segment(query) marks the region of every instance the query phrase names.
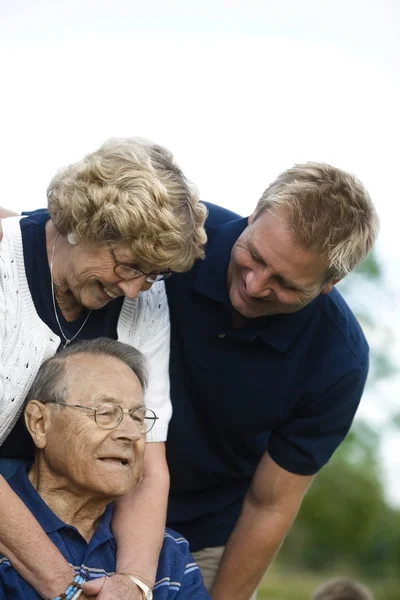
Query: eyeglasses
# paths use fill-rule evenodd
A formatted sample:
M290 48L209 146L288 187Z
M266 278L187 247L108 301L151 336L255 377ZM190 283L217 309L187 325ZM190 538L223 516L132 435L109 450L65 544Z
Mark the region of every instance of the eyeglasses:
M155 271L148 273L142 271L129 265L122 263L118 260L113 249L109 243L109 250L112 258L115 264L114 269L115 274L119 277L124 280L131 280L145 276L145 282L152 283L164 280L171 276L174 272L172 270L162 271Z
M149 433L158 418L152 410L144 407L140 407L136 409L130 410L113 403L102 403L96 407L92 407L66 403L66 402L49 401L46 403L52 403L62 405L68 407L94 411L94 420L99 427L105 429L114 429L120 424L123 418L124 414L128 414L136 425L141 434Z

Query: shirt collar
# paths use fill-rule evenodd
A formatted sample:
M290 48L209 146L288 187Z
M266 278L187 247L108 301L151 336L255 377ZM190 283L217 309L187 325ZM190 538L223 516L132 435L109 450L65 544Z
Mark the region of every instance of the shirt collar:
M40 496L29 480L28 475L28 471L31 466L23 464L8 481L10 486L21 499L39 523L44 531L48 534L69 526L56 516L53 512ZM111 526L112 508L112 504L109 504L100 519L96 533L98 537L102 535L106 538L112 537Z
M227 288L227 272L230 260L232 248L238 238L248 225L248 218L241 218L226 223L220 227L207 246L206 258L201 262L194 281L193 290L215 301L224 305L225 310L232 311ZM318 296L304 308L294 313L277 315L249 320L249 326L238 330L230 330L230 333L249 341L259 338L280 352L284 352L289 348L305 325L314 313L320 297Z
M211 242L207 243L206 257L200 264L194 283L194 289L201 294L221 303L229 303L229 299L226 282L232 247L238 238L248 225L248 218L241 218L236 220L226 223L220 227Z

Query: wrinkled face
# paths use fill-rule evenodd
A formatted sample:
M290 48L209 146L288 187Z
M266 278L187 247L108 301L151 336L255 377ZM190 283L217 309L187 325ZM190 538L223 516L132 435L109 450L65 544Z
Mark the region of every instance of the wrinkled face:
M303 247L294 241L285 213L282 209L278 209L273 213L265 211L255 220L253 214L249 219L249 224L233 246L228 272L228 287L230 299L233 308L246 318L253 318L271 315L296 312L313 300L317 295L331 291L333 282L325 285L326 265L314 251Z
M68 479L68 488L78 493L100 498L113 499L126 493L141 480L145 442L145 436L139 433L137 426L130 416L125 414L121 422L115 429L109 430L103 429L96 425L92 411L47 404L46 408L50 411L50 424L46 433L46 445L42 451L50 472L56 478ZM67 384L66 403L95 407L103 402L110 402L118 404L123 408L132 409L143 406L143 393L139 381L127 365L116 358L86 354L79 354L67 359L65 379Z
M120 296L131 298L136 298L140 291L147 291L152 285L146 282L144 276L128 281L121 279L114 271L115 264L107 246L103 247L95 247L81 243L71 248L70 257L71 262L67 274L67 279L69 291L82 306L93 310L100 309L112 300ZM151 266L139 263L130 245L119 245L114 248L117 259L122 263L136 267L146 272L156 270Z

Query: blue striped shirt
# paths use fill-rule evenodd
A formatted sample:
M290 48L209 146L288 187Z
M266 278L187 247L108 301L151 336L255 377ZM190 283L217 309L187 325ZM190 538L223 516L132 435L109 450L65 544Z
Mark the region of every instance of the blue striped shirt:
M111 529L112 505L108 505L100 520L96 531L88 544L75 527L65 524L52 512L33 487L28 479L26 467L22 466L8 482L17 495L21 498L53 542L77 573L84 567L88 570L91 579L113 575L116 567L116 543ZM155 585L153 589L154 600L206 600L210 598L204 586L200 572L189 551L188 542L172 530L167 529L165 533L159 561ZM0 598L6 600L40 600L40 596L17 572L6 557L0 555Z

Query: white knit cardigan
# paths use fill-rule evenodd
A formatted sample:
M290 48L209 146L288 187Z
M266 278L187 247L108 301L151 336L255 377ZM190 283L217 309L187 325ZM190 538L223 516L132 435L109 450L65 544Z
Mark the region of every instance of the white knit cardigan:
M7 437L21 413L25 397L42 363L56 353L61 340L38 316L30 293L25 271L20 223L20 216L2 221L4 234L0 246L0 446ZM118 339L139 349L149 361L149 383L146 395L146 405L153 410L159 418L154 427L147 436L147 441L165 441L172 410L169 395L169 380L168 376L170 331L168 307L164 283L160 282L153 285L150 290L140 294L135 300L124 299L117 326Z

